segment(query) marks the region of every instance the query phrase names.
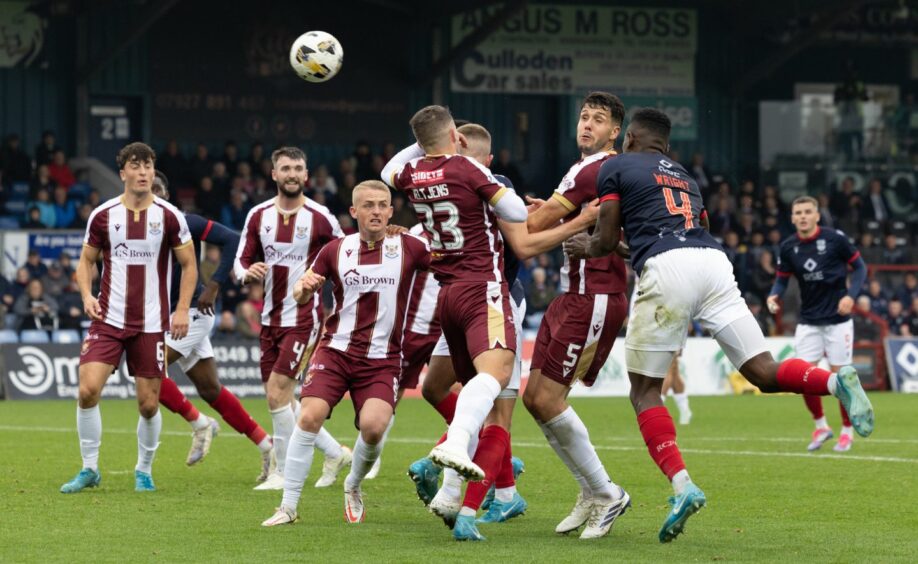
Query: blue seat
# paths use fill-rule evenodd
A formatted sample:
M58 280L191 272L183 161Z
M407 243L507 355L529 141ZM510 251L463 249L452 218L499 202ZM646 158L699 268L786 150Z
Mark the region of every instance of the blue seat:
M7 313L4 317L4 323L3 327L9 329L13 328L18 326L18 316L13 313Z
M9 329L0 329L0 344L18 343L19 339L16 331Z
M28 198L30 187L28 183L22 182L16 182L11 186L10 200L15 201L26 201Z
M43 330L23 330L20 335L20 342L24 343L35 344L49 343L50 339L47 332Z
M15 217L9 216L2 216L0 219L0 229L5 230L16 230L20 228L20 224L19 220Z
M89 185L85 183L76 183L71 186L68 191L68 198L80 201L81 202L85 201L91 189Z
M6 204L6 208L9 214L13 214L17 216L21 216L25 214L26 210L26 200L9 200Z
M51 342L59 344L76 344L81 342L81 336L78 330L71 329L65 329L61 330L53 330L51 336Z

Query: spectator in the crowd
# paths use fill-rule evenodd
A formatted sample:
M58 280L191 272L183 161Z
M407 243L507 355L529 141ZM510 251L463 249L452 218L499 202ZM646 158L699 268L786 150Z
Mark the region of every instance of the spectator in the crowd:
M21 227L25 229L44 229L48 227L42 222L42 213L40 208L34 205L33 205L27 209L27 214L25 222L21 223Z
M783 238L782 232L777 227L767 228L766 244L774 257L779 256L780 250L780 245Z
M375 178L380 178L383 169L387 161L384 160L382 156L377 154L372 156L371 163L371 167Z
M875 279L871 279L868 284L868 290L867 295L870 299L872 312L882 317L888 310L889 299L888 295L879 280Z
M215 245L208 245L198 270L200 279L202 283L207 284L209 282L219 266L222 250ZM236 252L231 249L227 249L227 252Z
M337 196L340 201L342 206L346 207L350 207L352 203L352 196L353 190L356 185L356 177L354 173L346 173L342 181L338 188Z
M753 195L749 194L740 194L738 201L738 206L735 214L740 217L745 214L749 214L755 216L758 212L757 206L756 206Z
M911 306L907 313L907 320L903 327L902 336L918 337L918 295L909 302L905 302L911 304Z
M708 193L713 185L713 178L711 173L704 161L704 155L699 152L695 152L692 157L690 166L688 170L697 183L702 194Z
M901 335L903 325L907 324L907 317L901 301L897 298L893 298L888 303L885 319L889 327L889 331L890 335Z
M868 264L876 264L882 261L883 252L876 241L872 232L866 231L861 233L858 248L864 260Z
M94 209L98 207L102 203L101 199L101 195L97 189L90 189L90 190L87 196L86 202Z
M817 197L818 205L818 212L820 216L819 225L824 227L833 228L835 227L835 221L831 211L829 202L830 202L828 194L824 193L820 193Z
M397 147L395 143L391 141L386 141L383 145L382 157L384 162L388 162L394 157L397 152Z
M769 217L774 217L778 225L787 221L787 215L780 205L778 200L772 196L766 196L762 201L762 205L760 210L760 214L763 220Z
M849 232L860 223L863 203L860 195L855 190L855 181L853 177L849 176L843 178L830 198L829 207L834 220L838 222L838 226Z
M738 282L741 282L742 278L740 265L745 263L743 254L745 250L740 248L740 241L739 236L736 231L728 231L724 236L723 249L728 259L733 265L734 275Z
M906 249L898 245L898 241L896 235L890 233L885 235L883 244L881 261L883 264L898 265L903 265L908 263L908 257Z
M29 250L26 262L23 268L27 271L29 280L42 278L48 271L48 267L41 259L39 251L33 248Z
M56 224L56 214L54 205L50 200L50 195L47 190L39 190L36 194L36 199L27 203L27 208L37 207L40 212L40 221L45 228L53 228Z
M744 296L744 298L750 311L758 324L764 336L773 336L777 334L777 327L774 318L765 311L762 306L763 302L758 295L747 292Z
M357 232L353 219L348 213L340 213L337 217L342 230L346 235L349 235Z
M273 181L260 175L255 176L254 188L250 197L251 202L253 205L257 205L275 196L276 194L276 187L273 192L269 188L269 180L272 184L270 186L274 187Z
M24 293L16 301L13 308L14 312L19 318L19 330L40 329L51 330L56 327L57 320L58 304L56 300L45 292L41 280L33 279L29 283Z
M526 290L527 311L534 313L537 312L544 312L557 294L557 290L555 286L549 283L545 269L541 267L535 267L531 273L531 280Z
M45 130L42 135L42 139L40 144L35 147L35 160L36 166L48 165L52 162L54 153L62 149L56 144L54 132L50 130Z
M58 186L62 186L68 190L76 181L75 175L68 165L66 155L62 150L58 150L53 155L52 161L49 165L49 172L50 176Z
M266 157L264 147L261 142L256 142L251 145L249 156L247 160L250 166L253 175L258 176L262 175L261 164Z
M208 147L203 143L199 143L196 148L195 155L190 159L189 168L193 183L200 183L201 179L210 175L213 169L214 160L210 157Z
M505 148L501 148L498 152L497 157L492 163L490 168L492 173L506 176L514 186L517 192L522 192L525 186L522 174L518 166L511 161L511 153L509 149Z
M244 226L246 217L251 208L243 191L239 189L234 189L230 194L230 201L223 206L220 221L226 226L237 231L241 231Z
M405 196L400 193L395 193L392 199L393 213L390 223L410 228L418 223L417 216L412 207L407 204Z
M234 140L229 140L225 142L223 154L219 160L225 165L227 175L231 177L236 176L238 167L240 161L238 153L238 148Z
M41 279L45 292L51 296L57 298L67 291L71 284L72 280L66 276L66 274L58 261L53 261L47 272Z
M266 179L270 182L272 181L273 162L270 158L266 158L261 161L259 169L260 171L260 175Z
M774 258L770 250L764 249L758 255L751 273L748 278L748 288L750 293L765 301L775 281L776 271L774 264Z
M550 286L556 288L558 287L560 280L560 274L552 255L548 253L544 253L536 256L536 265L544 270L546 274L546 283Z
M339 186L344 183L345 177L350 173L355 173L355 168L354 159L351 157L344 157L339 162L336 180Z
M237 166L236 175L233 180L234 185L239 184L246 194L251 195L255 189L255 178L252 172L251 165L246 161L240 161Z
M52 193L56 187L56 184L50 175L48 165L44 164L37 167L35 176L30 183L29 198L34 200L36 198L38 191L43 189L49 191L47 192Z
M236 332L243 337L256 338L259 336L261 328L261 316L264 306L264 292L263 287L259 284L253 284L248 287L249 292L246 300L239 304L236 310Z
M737 201L728 182L723 181L718 184L716 193L710 197L710 201L708 207L712 209L724 209L732 213L736 212L737 205ZM726 207L722 207L721 200L726 200L727 204Z
M71 228L84 230L88 224L88 220L94 208L88 203L84 203L77 209L77 216L71 226Z
M72 264L72 259L67 251L62 251L58 258L58 262L60 266L68 280L74 280L75 270Z
M14 183L24 182L27 183L31 180L32 174L32 169L31 160L26 152L21 149L20 142L20 137L16 134L11 134L6 137L0 150L0 170L4 171L4 181L8 186Z
M11 312L13 306L20 292L18 292L16 286L8 280L4 276L0 275L0 328L5 328L5 318L6 314Z
M220 199L221 203L226 201L231 187L232 178L228 173L226 165L223 161L214 161L212 172L210 176L212 182L212 186L216 196Z
M77 218L77 210L74 201L69 199L67 189L62 186L57 186L54 191L54 205L55 222L54 227L61 229L66 228L70 228Z
M331 194L337 194L337 184L334 179L329 173L327 165L322 164L318 166L310 176L308 186L313 190L327 192Z
M915 272L910 271L905 274L903 283L898 292L898 296L903 304L912 304L914 299L918 296L918 277Z
M372 163L372 156L370 144L362 140L356 143L353 155L355 163L354 173L358 183L368 179L379 178L379 174L374 174Z
M752 234L757 230L756 221L756 216L752 213L743 213L739 215L739 224L735 230L742 244L749 244L751 240Z
M834 102L838 118L837 137L839 152L843 154L849 162L860 159L863 153L864 129L864 118L862 104L869 99L865 83L859 77L853 59L845 59L843 73L844 78L836 87L834 94Z
M155 165L156 169L163 172L173 185L178 186L188 184L188 162L179 150L178 142L173 139L168 141L163 152L157 156ZM177 189L170 191L170 200L176 199Z
M883 192L882 182L879 179L875 178L869 181L867 194L863 199L864 203L862 217L862 221L876 221L882 223L890 219L890 209L888 201Z
M856 301L855 305L853 318L854 324L854 334L856 340L875 341L880 338L881 328L877 324L872 317L866 314L874 314L870 297L867 295L860 295Z
M84 323L88 324L89 320L86 316L83 310L82 298L77 290L75 281L58 299L58 329L72 329L79 330L83 328Z
M195 204L198 210L201 215L211 219L216 219L220 217L221 212L224 199L215 190L213 181L210 177L206 176L200 179L199 188L195 195Z

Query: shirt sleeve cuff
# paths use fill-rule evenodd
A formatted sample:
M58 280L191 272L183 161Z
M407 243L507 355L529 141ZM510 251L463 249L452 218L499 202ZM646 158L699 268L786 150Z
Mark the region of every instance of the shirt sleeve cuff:
M557 192L554 192L551 197L553 199L557 201L570 212L574 211L578 208L571 201L561 194Z

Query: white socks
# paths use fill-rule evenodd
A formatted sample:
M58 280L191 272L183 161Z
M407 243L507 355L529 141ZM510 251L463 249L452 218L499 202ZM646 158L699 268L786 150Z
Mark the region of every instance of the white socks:
M457 499L461 497L462 479L454 469L448 467L443 469L443 480L441 488L444 492L444 495L448 495L452 498Z
M680 414L685 413L689 411L689 401L687 393L683 392L684 393L674 393L673 396L679 412Z
M618 490L605 470L595 450L590 441L588 430L570 405L565 411L545 424L552 432L573 465L586 482L594 498L609 501L616 498L618 494Z
M190 423L194 431L197 431L205 428L209 426L210 424L209 418L200 412L198 418Z
M266 436L257 446L262 453L268 452L273 448L273 444L272 440L270 436Z
M687 470L683 469L674 475L671 482L674 490L674 492L677 496L682 494L685 488L688 484L692 483Z
M351 491L359 488L361 483L366 475L372 467L382 450L383 440L374 445L369 444L364 441L362 436L359 433L353 451L353 457L350 471L345 480L344 487L345 491Z
M823 429L829 427L827 420L825 416L822 417L814 420L816 430Z
M343 453L340 444L323 426L317 434L315 442L315 447L322 451L326 459L335 459L340 457Z
M470 439L473 435L477 435L485 419L492 408L495 400L501 390L500 384L492 375L482 372L473 377L462 389L458 396L453 422L449 427L446 440L463 448L467 448Z
M82 458L82 467L98 472L98 462L102 431L101 413L98 404L92 408L83 409L77 406L77 427L80 444L80 450Z
M537 422L550 445L571 473L580 486L583 499L592 499L593 495L589 484L572 461L565 450L560 444L552 429L548 427L545 423Z
M516 492L516 485L505 488L496 488L495 493L495 499L503 503L507 503L512 501L513 497Z
M283 474L285 469L285 461L287 453L289 440L296 426L293 412L287 404L270 412L273 425L273 442L275 450L276 460L276 469L278 473Z
M148 419L140 415L137 428L138 446L138 455L137 464L135 470L150 474L152 469L152 463L157 449L159 445L159 439L162 427L162 420L161 411L157 410L157 413L152 417Z
M297 424L290 437L289 447L286 451L286 461L284 476L284 490L281 506L296 511L304 483L311 467L314 451L314 446L317 434L303 431ZM285 408L291 415L293 414L289 409ZM280 466L280 458L277 465Z
M837 373L832 373L829 378L827 382L827 387L829 394L834 395L836 394L837 384Z

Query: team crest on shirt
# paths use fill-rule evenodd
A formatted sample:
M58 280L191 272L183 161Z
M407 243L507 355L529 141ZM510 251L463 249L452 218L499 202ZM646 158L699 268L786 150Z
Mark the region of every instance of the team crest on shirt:
M818 254L824 254L826 251L826 241L822 239L817 239L816 244Z
M393 259L399 257L399 250L397 244L390 245L386 244L384 248L386 258Z
M148 222L148 233L151 235L158 235L162 233L162 222Z
M306 226L299 226L301 227L296 227L295 237L298 239L302 239L306 238L308 234L308 230Z

